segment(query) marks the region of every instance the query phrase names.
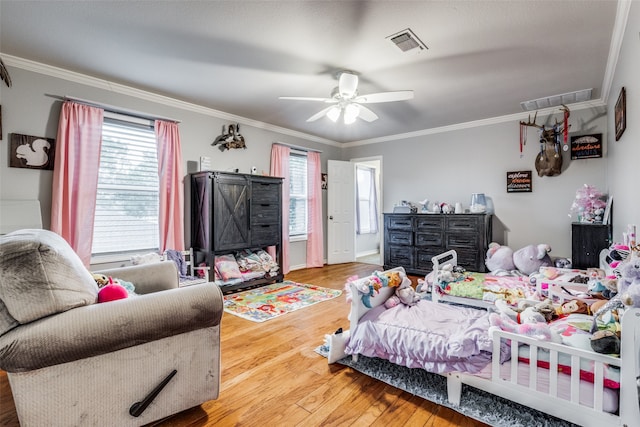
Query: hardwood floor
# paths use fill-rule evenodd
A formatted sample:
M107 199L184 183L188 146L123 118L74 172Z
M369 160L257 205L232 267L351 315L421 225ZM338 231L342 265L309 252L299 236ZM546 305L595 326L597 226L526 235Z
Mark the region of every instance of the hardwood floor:
M314 349L323 342L324 335L335 331L338 327L349 328L347 317L349 308L343 296L261 323L254 323L224 312L221 331L222 372L220 397L156 423L153 426L306 426L455 426L476 427L484 424L445 408L380 382L342 365L328 365L326 359L315 353ZM380 268L369 264L351 263L294 271L288 274L285 279L342 290L346 277L356 274L363 277ZM0 426L9 427L19 426L6 374L0 370ZM413 277L414 286L418 277Z

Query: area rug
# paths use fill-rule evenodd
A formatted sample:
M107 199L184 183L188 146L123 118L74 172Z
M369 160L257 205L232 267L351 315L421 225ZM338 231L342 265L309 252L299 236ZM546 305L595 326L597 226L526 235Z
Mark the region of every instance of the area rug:
M224 296L224 310L229 313L254 322L263 322L293 311L324 301L332 299L341 295L342 291L320 287L308 284L302 284L289 281L285 281L234 294Z
M541 412L463 384L461 401L459 406L448 403L447 396L446 378L441 375L430 373L422 369L413 369L400 366L378 358L370 358L360 355L357 363L349 356L336 362L350 367L364 374L402 390L451 409L469 417L496 427L579 427L573 424ZM323 345L316 348L315 352L326 358L328 353L328 347Z

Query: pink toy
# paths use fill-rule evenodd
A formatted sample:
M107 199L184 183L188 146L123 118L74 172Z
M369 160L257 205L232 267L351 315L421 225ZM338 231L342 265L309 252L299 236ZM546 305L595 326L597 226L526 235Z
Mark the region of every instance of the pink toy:
M102 303L126 298L128 297L128 293L126 289L122 286L114 282L110 276L109 279L109 283L100 289L98 293L98 303Z
M577 190L575 199L571 206L570 211L572 213L576 213L578 217L578 222L587 223L598 222L602 222L606 203L603 199L604 195L596 187L586 184Z
M507 332L515 333L537 339L547 341L551 341L552 334L548 324L543 322L537 323L527 323L519 324L512 320L508 315L504 314L491 313L489 318L491 326Z

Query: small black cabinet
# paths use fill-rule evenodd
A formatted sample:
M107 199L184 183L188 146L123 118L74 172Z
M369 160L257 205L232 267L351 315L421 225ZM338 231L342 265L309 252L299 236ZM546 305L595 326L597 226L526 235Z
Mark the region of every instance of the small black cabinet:
M599 267L599 255L602 249L606 249L611 245L612 237L612 227L611 223L607 224L572 223L572 267L578 269L584 269L592 267Z
M458 256L458 264L470 271L485 272L486 268L484 262L488 245L492 237L492 216L488 214L392 214L384 214L384 268L403 266L408 273L421 275L429 273L433 267L431 258L450 249L456 249Z
M283 279L281 250L282 238L282 178L222 172L198 172L191 175L191 243L198 263L203 261L212 267L215 255L227 254L246 249L265 249L271 246L276 248L276 260L280 267L280 273L276 276L255 280L250 283L245 282L233 288L246 287ZM224 292L232 289L225 285Z

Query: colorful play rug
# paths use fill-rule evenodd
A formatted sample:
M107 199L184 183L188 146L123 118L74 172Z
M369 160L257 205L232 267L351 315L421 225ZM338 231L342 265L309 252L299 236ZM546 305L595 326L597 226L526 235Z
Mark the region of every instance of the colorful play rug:
M285 281L234 294L224 295L224 310L229 313L255 322L263 322L293 311L324 301L335 298L341 295L343 291L319 287L308 284L302 284L289 281Z

